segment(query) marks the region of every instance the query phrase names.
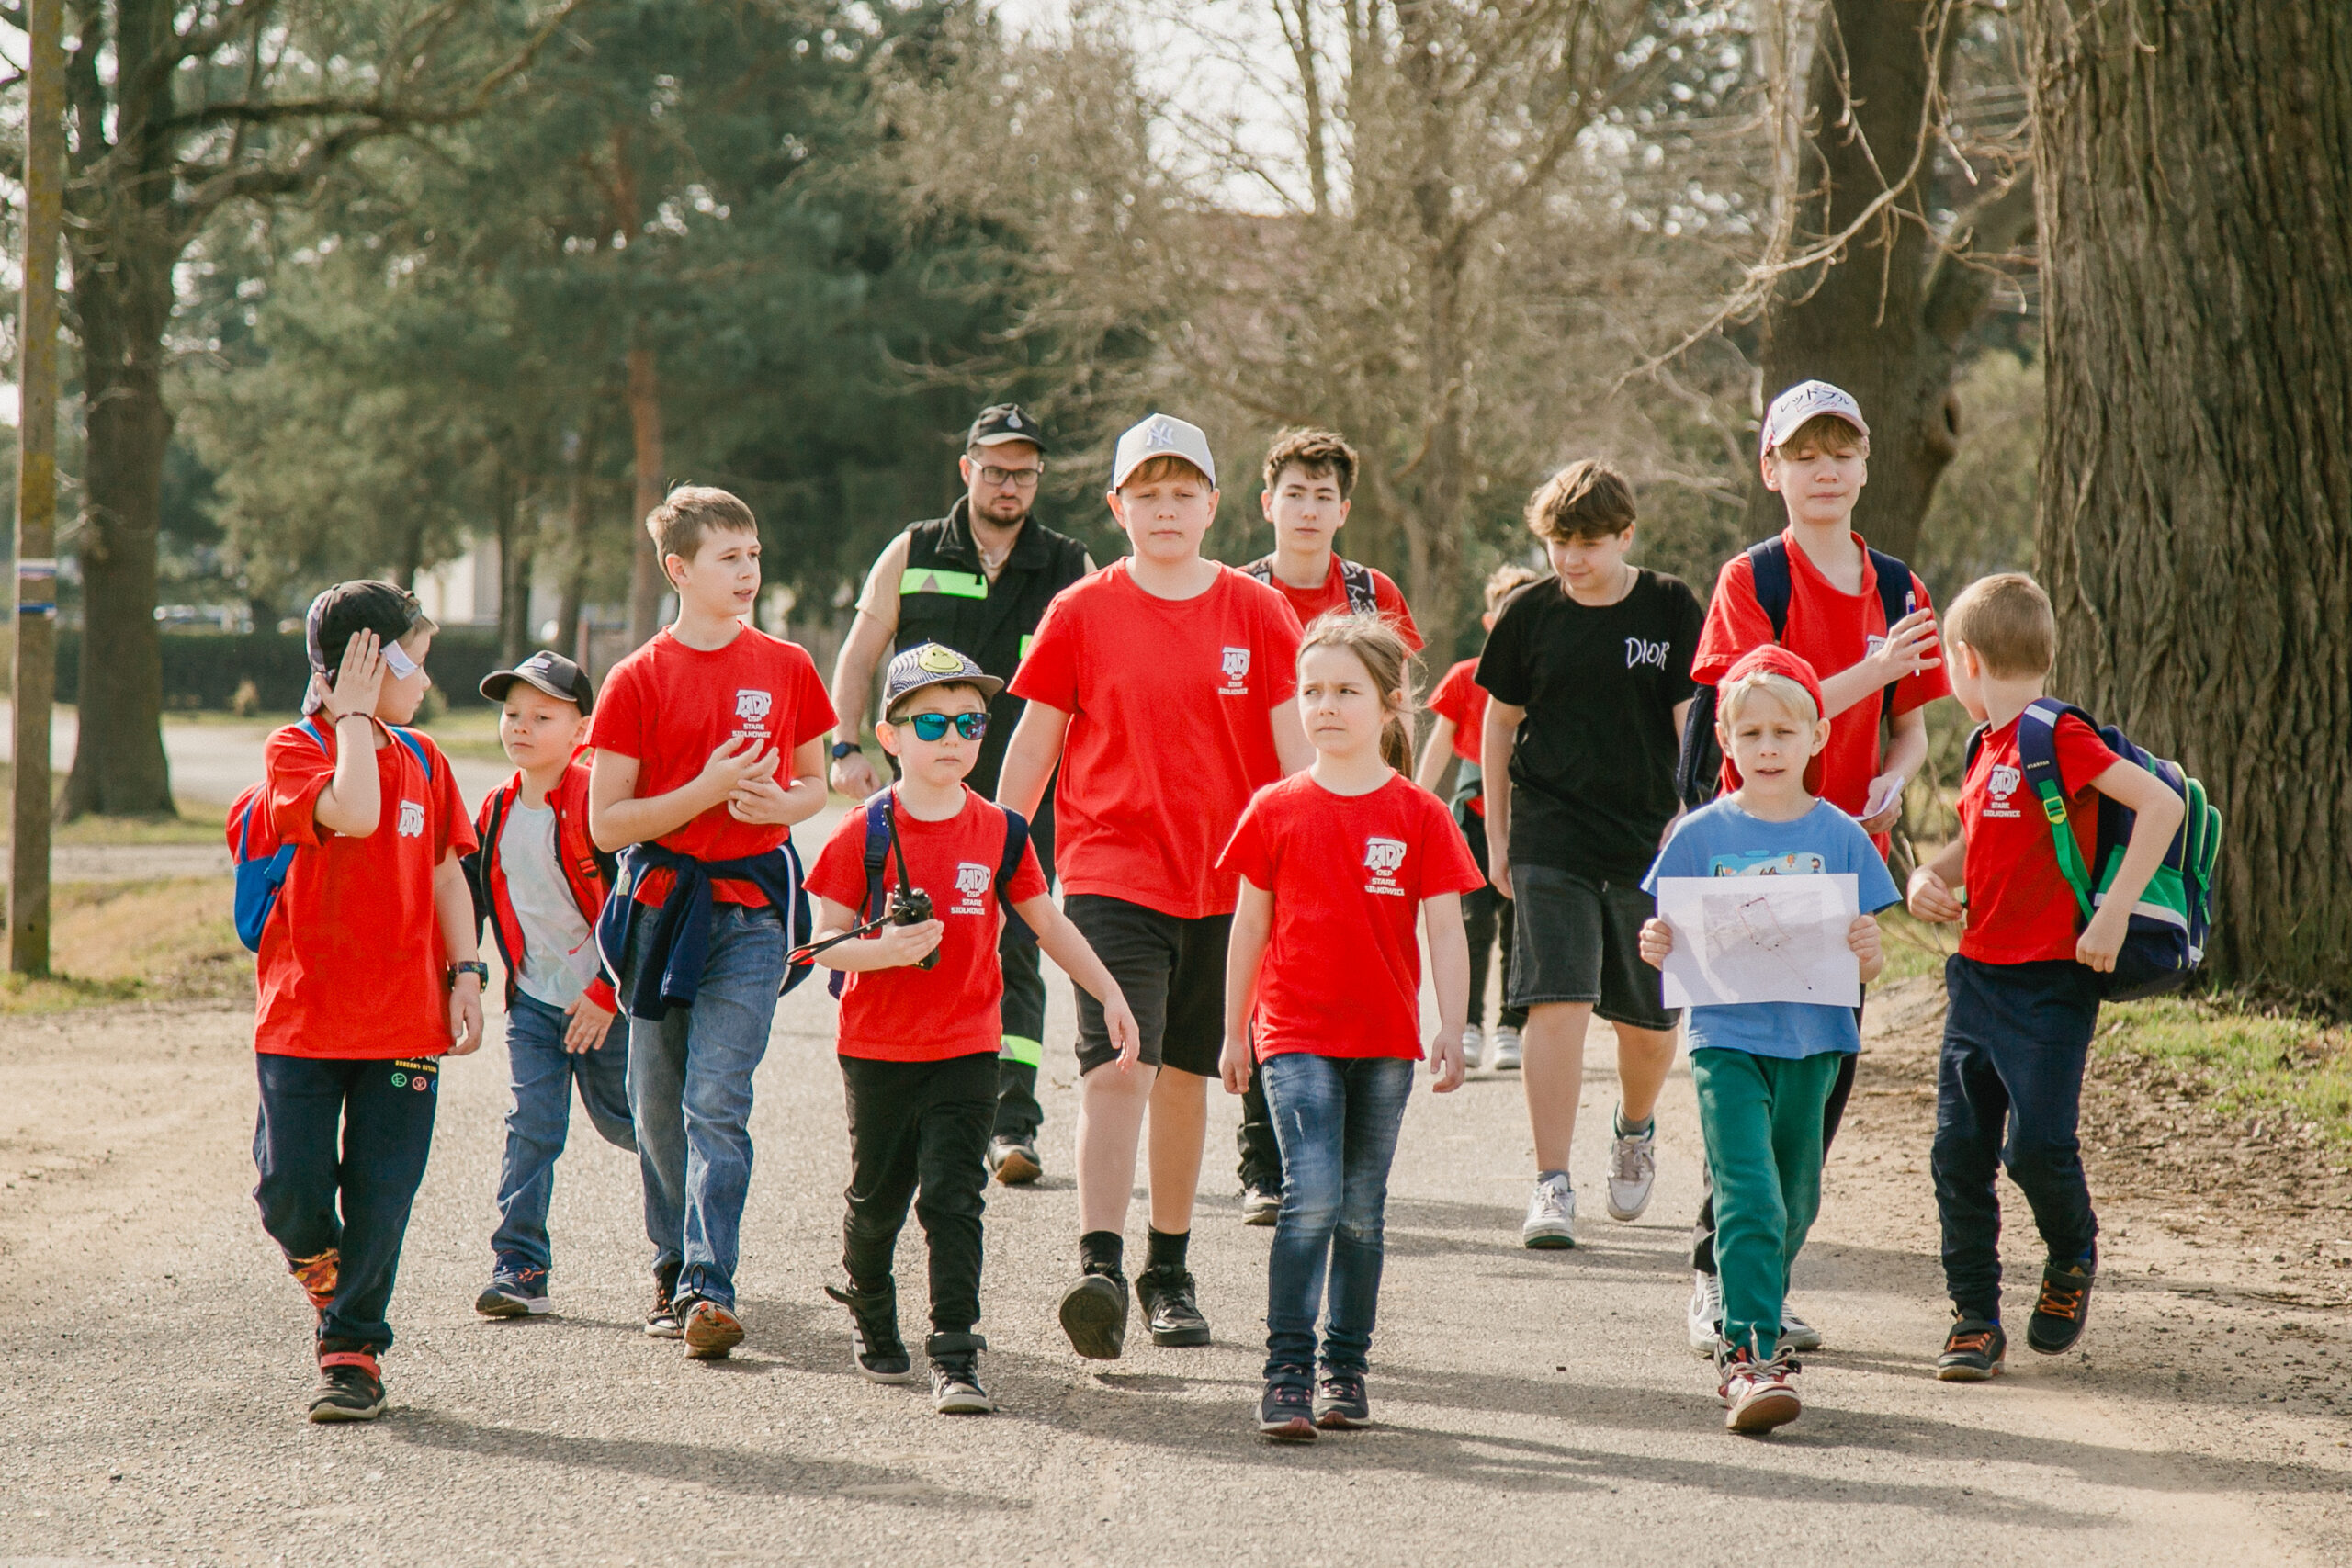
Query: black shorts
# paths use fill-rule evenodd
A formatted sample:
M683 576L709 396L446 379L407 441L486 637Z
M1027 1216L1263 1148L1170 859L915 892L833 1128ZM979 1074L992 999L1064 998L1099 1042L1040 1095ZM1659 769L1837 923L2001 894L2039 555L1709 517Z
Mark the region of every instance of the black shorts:
M1516 920L1508 1001L1514 1009L1557 1003L1590 1003L1604 1021L1662 1032L1676 1028L1679 1013L1663 1007L1661 973L1640 959L1638 942L1641 925L1656 914L1655 898L1634 882L1600 882L1555 868L1514 863L1510 870Z
M1070 894L1064 900L1064 911L1118 984L1137 1021L1141 1043L1140 1061L1210 1077L1217 1077L1223 1040L1224 990L1230 914L1185 919L1105 895ZM1100 1003L1081 987L1076 987L1079 1034L1077 1052L1081 1074L1116 1060Z

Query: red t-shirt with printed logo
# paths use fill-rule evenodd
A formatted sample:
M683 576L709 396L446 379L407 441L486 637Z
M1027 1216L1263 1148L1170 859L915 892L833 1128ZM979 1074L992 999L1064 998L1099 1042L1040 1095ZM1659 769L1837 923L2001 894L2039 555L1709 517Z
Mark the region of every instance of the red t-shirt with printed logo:
M1270 711L1295 695L1300 626L1283 596L1236 570L1221 566L1209 590L1186 601L1159 600L1135 584L1123 559L1065 589L1049 605L1011 688L1013 694L1070 715L1055 800L1056 860L1066 893L1110 896L1185 919L1231 912L1238 896L1235 879L1216 868L1216 855L1254 792L1282 776Z
M1303 627L1322 615L1351 608L1340 556L1332 554L1324 581L1318 588L1295 588L1276 575L1269 577L1269 585L1283 594ZM1371 576L1375 610L1395 627L1414 652L1425 646L1404 597L1393 580L1374 567L1361 566Z
M1427 702L1428 710L1453 722L1452 750L1457 758L1475 768L1479 765L1482 753L1482 731L1489 694L1475 682L1478 660L1471 658L1453 665L1441 681ZM1472 814L1484 817L1483 790L1468 799L1467 806Z
M895 804L892 815L911 884L930 896L934 914L945 926L936 966L927 970L910 965L848 975L840 1011L838 1053L848 1057L921 1063L1000 1050L1002 973L998 946L1002 917L993 883L1003 858L1006 813L967 788L964 806L955 818L936 822L917 819ZM809 893L860 911L867 893L864 860L868 805L849 811L827 841L806 881ZM1042 896L1048 888L1033 844L1026 844L1006 893L1013 905ZM895 856L883 868L884 897L899 885Z
M738 736L756 738L765 751L780 751L775 781L789 785L792 750L833 729L837 717L811 659L801 647L746 626L722 649L704 651L684 646L668 626L612 668L595 704L589 746L639 761L635 796L647 799L672 792L699 776L713 751ZM668 849L704 861L746 858L771 851L790 838L788 827L739 822L721 802L656 841ZM761 905L766 901L754 884L741 881L715 881L714 897L723 902ZM639 902L658 905L666 897L673 879L668 873L653 873L639 886Z
M2019 718L1986 734L1964 779L1957 807L1966 839L1963 876L1969 916L1958 943L1961 954L1984 964L2008 964L2074 959L2079 932L2077 898L2060 868L2050 823L2041 802L2025 781L2017 734ZM2065 714L2054 727L2054 748L2061 789L2066 796L2069 820L2086 866L2092 863L2099 797L2091 782L2120 760L2081 718Z
M1338 795L1302 773L1261 791L1250 804L1221 858L1219 867L1273 895L1273 924L1257 985L1252 1032L1258 1056L1303 1052L1335 1057L1421 1056L1418 919L1424 898L1481 887L1485 882L1443 804L1400 774L1367 795Z
M1863 551L1860 592L1848 595L1833 585L1809 559L1789 527L1781 536L1791 567L1791 596L1781 645L1806 659L1825 680L1859 663L1888 629L1876 585L1875 567L1858 533L1852 536L1856 548ZM1774 639L1771 624L1756 599L1752 562L1744 549L1723 566L1709 605L1690 674L1699 684L1717 684L1744 654ZM1867 807L1870 783L1880 770L1883 688L1876 688L1858 704L1833 716L1831 739L1824 758L1823 796L1858 818ZM1951 694L1947 671L1940 665L1896 682L1893 710L1898 716ZM1926 586L1913 574L1911 591L1917 608L1932 608Z
M434 876L444 860L473 852L477 838L447 761L428 737L408 730L425 753L424 766L401 740L385 732L375 752L380 807L378 829L362 839L337 833L316 823L316 800L333 778L340 737L322 715L316 722L277 729L265 743L266 804L282 842L298 846L276 906L263 931L257 962L256 1052L339 1061L438 1056L450 1048L448 957L435 903Z

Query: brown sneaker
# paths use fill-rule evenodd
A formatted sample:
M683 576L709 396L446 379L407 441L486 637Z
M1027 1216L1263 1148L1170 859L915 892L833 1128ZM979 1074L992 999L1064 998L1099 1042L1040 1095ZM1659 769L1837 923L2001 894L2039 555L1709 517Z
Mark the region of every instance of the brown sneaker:
M726 1359L733 1348L741 1342L745 1335L741 1322L730 1310L707 1300L695 1300L687 1307L681 1323L686 1359Z

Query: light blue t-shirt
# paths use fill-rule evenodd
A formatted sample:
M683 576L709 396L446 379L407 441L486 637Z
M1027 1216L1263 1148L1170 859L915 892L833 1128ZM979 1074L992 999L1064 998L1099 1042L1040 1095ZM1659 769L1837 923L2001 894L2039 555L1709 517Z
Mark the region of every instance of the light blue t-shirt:
M1854 874L1860 908L1870 914L1900 902L1900 896L1869 836L1849 815L1824 800L1795 821L1773 822L1756 818L1724 796L1692 813L1679 822L1642 885L1654 893L1657 878L1822 874ZM1691 1049L1728 1048L1761 1056L1792 1059L1826 1052L1859 1051L1858 1018L1849 1008L1796 1002L1758 1002L1693 1007L1689 1010Z

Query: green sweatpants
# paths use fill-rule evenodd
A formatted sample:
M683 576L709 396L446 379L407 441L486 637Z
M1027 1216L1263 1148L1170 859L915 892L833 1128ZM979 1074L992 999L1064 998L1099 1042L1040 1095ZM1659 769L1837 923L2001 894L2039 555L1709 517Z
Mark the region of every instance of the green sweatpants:
M1818 1208L1825 1106L1838 1073L1839 1053L1821 1053L1793 1060L1760 1056L1732 1049L1702 1048L1690 1054L1701 1122L1713 1188L1716 1260L1724 1299L1724 1337L1768 1359L1776 1349L1790 1268L1803 1246Z

